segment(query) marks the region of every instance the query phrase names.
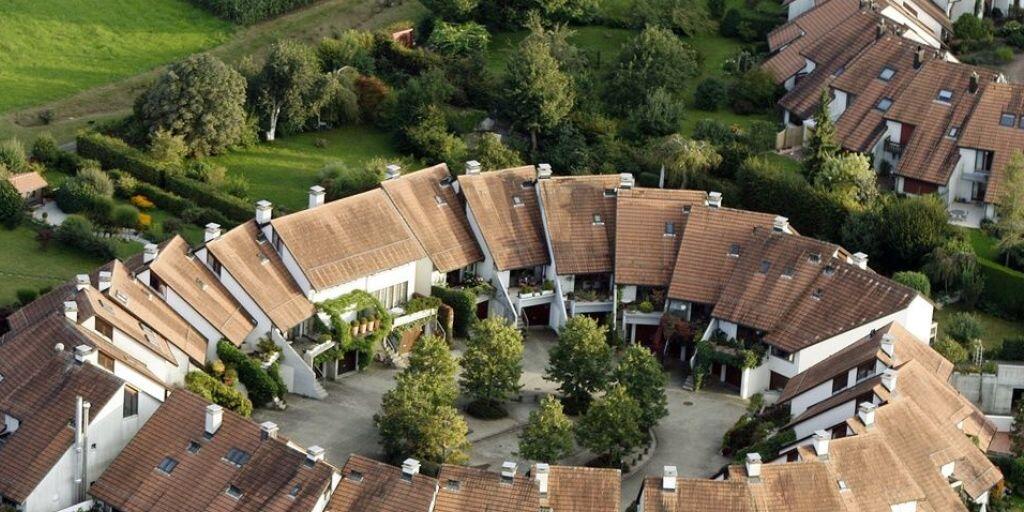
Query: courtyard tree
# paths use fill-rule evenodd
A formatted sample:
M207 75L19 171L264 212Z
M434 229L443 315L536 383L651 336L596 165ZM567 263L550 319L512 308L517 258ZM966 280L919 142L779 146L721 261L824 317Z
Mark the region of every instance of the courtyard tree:
M519 455L524 458L547 463L553 463L569 455L573 448L573 424L565 414L561 403L553 395L548 395L541 401L539 409L530 412L528 423L524 428L519 440Z
M453 355L447 343L442 337L434 336L424 336L415 343L410 354L405 372L423 377L434 384L434 390L436 394L434 401L440 404L453 404L457 398L459 390L456 381L459 363Z
M586 409L592 398L591 394L604 388L610 377L612 350L606 342L606 328L598 325L595 319L584 316L574 316L560 329L557 344L550 352L549 364L546 370L546 378L558 382L560 391L564 394L567 413L578 414Z
M260 112L266 129L265 136L268 141L274 141L283 114L288 118L291 125L301 124L309 114L306 104L318 79L320 66L316 53L306 45L293 41L284 40L273 45L262 68L253 76L249 85L252 90L250 94Z
M399 461L406 457L415 457L438 464L448 462L459 463L465 461L465 452L468 446L466 438L468 430L446 392L450 383L440 383L428 373L406 372L396 378L396 387L384 394L380 412L373 417L386 455L390 461Z
M604 463L611 467L621 467L622 458L645 440L645 433L641 428L641 407L629 394L624 387L616 385L610 389L606 395L596 400L580 420L576 429L578 443L601 457Z
M661 365L648 349L639 345L634 345L627 349L615 372L615 380L637 403L641 409L640 424L641 430L646 431L655 426L660 420L668 415L665 387L667 382L666 376L662 369Z
M208 155L222 152L229 146L241 140L245 126L246 81L240 74L215 57L206 53L194 55L168 67L155 84L139 97L135 105L135 116L152 134L162 129L182 138L191 155Z
M804 172L809 182L815 183L819 172L823 169L825 162L832 158L838 153L840 148L836 139L836 130L831 118L829 110L831 98L827 89L823 89L820 96L818 108L813 116L814 126L811 137L806 146L804 165Z
M508 115L530 133L533 151L537 150L537 135L541 131L553 128L569 114L575 102L575 92L572 78L560 69L559 63L553 55L550 46L543 38L527 37L520 44L507 65L507 77L505 85L505 99Z
M997 208L999 213L997 225L999 236L997 247L1004 255L1006 265L1010 264L1011 253L1024 245L1024 155L1019 151L1015 151L1005 169L1005 178L1001 186L1002 192Z
M501 403L521 388L519 381L522 374L523 339L519 331L501 317L491 317L474 325L467 341L467 348L461 360L463 370L460 381L461 389L474 400L467 409L472 415L486 418L504 416L505 412L501 407Z
M433 462L437 464L465 464L468 460L468 453L470 449L470 444L467 439L468 431L468 426L465 420L454 406L443 406L438 408L431 414L426 416L419 427L421 442L413 454L421 460Z

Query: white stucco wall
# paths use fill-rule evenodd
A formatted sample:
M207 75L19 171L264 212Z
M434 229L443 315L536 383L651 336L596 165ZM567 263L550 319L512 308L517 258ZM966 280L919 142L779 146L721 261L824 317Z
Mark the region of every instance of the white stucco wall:
M418 262L413 261L392 269L386 270L326 289L314 291L311 295L311 300L315 303L339 297L355 290L362 290L371 292L385 288L404 282L408 283L406 300L411 297L416 285ZM427 272L427 281L429 282L429 272ZM429 294L429 284L426 292Z
M795 0L788 5L788 20L791 20L809 10L815 6L814 0Z
M300 288L309 298L314 291L312 285L301 269L297 262L284 242L281 242L279 255L284 265ZM267 240L273 240L269 236Z
M171 346L172 354L178 364L173 364L115 327L113 331L113 338L110 340L114 346L124 351L134 358L140 361L166 386L181 386L184 382L184 377L191 368L187 356L177 348ZM82 326L95 331L95 317L91 317L82 322Z
M806 420L793 426L794 431L798 440L812 435L817 430L827 429L852 417L856 414L856 410L857 404L852 400Z

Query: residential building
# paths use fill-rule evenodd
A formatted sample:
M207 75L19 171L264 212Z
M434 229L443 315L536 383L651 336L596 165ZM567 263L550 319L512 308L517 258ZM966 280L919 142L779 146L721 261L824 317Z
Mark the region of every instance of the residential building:
M420 463L414 459L407 459L400 468L359 455L353 454L349 458L341 472L341 479L329 502L325 512L358 512L374 510L393 512L428 512L433 510L438 490L438 479L420 473Z
M28 205L37 205L43 202L43 193L48 185L47 181L38 173L34 171L19 173L10 175L7 179Z
M860 7L873 10L883 16L889 24L897 26L905 36L935 48L940 48L952 34L952 22L964 14L976 15L977 1L923 0L872 0L859 3ZM805 14L820 9L831 0L784 0L783 4L788 9L788 20L793 21Z
M324 510L341 477L335 468L323 461L323 449L315 446L302 450L279 436L277 426L269 422L259 425L230 411L226 411L185 390L179 390L170 394L165 402L89 490L102 510L122 512L148 512L194 510L250 510L320 512Z

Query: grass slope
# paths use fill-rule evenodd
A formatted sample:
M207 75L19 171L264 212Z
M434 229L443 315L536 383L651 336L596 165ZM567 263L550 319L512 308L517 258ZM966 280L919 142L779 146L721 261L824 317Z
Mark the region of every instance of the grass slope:
M129 76L217 45L227 40L232 30L231 26L183 0L77 0L71 2L28 0L6 0L0 3L0 80L0 113L14 108L35 105Z
M90 271L103 263L100 259L85 255L76 249L66 248L56 241L52 242L47 250L42 251L35 239L35 232L27 227L20 227L14 230L0 229L0 247L4 247L0 254L0 304L10 304L16 300L16 290L21 289L38 289L57 284L78 274Z
M984 333L982 337L982 343L986 349L1000 349L1005 339L1024 334L1024 323L1003 319L976 309L969 309L959 304L950 304L935 310L934 318L939 324L939 332L938 339L944 339L946 335L945 328L948 324L949 319L958 312L968 312L976 316L984 327Z

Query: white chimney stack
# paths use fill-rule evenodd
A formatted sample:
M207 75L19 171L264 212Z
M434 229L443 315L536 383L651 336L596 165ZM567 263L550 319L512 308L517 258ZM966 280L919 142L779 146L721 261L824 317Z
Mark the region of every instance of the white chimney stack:
M868 402L863 402L858 407L858 417L863 424L867 427L872 427L874 424L876 406L872 403Z
M324 187L318 185L310 186L308 198L308 209L312 209L323 205L325 200L325 191Z
M150 263L154 261L157 257L159 252L159 246L155 244L150 243L145 245L143 255L143 263Z
M272 213L273 207L272 203L266 200L261 200L256 203L255 212L255 221L257 225L262 226L268 223L272 220Z
M279 429L278 425L273 422L267 421L260 424L260 439L265 440L276 439L278 435Z
M550 164L545 163L537 164L537 179L540 180L551 178L553 173Z
M663 471L663 482L662 489L666 491L675 491L677 488L678 471L676 466L664 466Z
M85 289L90 286L90 278L88 274L78 274L76 277L76 290L80 291Z
M630 173L620 173L619 188L625 190L632 189L635 184L634 176Z
M851 263L862 269L868 269L868 255L862 252L856 252L851 257Z
M317 445L314 445L307 448L307 462L314 464L324 460L324 456L325 450L321 447Z
M722 193L713 191L708 193L708 199L707 197L706 205L712 208L717 208L721 207L722 203Z
M81 364L89 363L98 364L98 355L93 347L83 344L75 347L74 352L75 361Z
M752 480L759 480L761 475L761 470L762 462L760 454L756 452L747 453L745 464L748 478Z
M512 483L515 477L517 470L517 463L512 461L507 461L502 464L501 477L501 481L504 483Z
M783 233L789 233L789 218L782 216L775 216L773 223L773 231Z
M100 292L104 292L110 288L112 284L112 273L109 271L100 271L99 274L98 285L98 289Z
M538 483L539 492L542 497L546 496L548 494L548 490L550 467L548 463L538 463L536 466L536 479Z
M220 237L221 233L221 226L218 224L210 222L205 226L204 237L204 242L209 242L216 239Z
M475 175L480 173L482 169L481 165L478 161L474 160L470 160L465 163L465 175Z
M882 383L890 393L895 392L897 384L897 370L890 368L885 370L884 369L881 379Z
M813 433L813 447L817 456L822 459L827 459L829 454L829 445L831 437L830 433L824 430L819 430Z
M890 334L887 333L882 336L881 345L881 350L887 355L891 358L895 358L895 338Z
M408 458L403 462L402 467L402 479L410 482L415 475L419 474L421 465L419 461L412 458Z
M220 406L215 404L211 404L206 407L205 420L205 433L211 437L216 434L222 424L223 414L223 408Z
M389 164L386 166L385 175L386 179L391 180L400 177L401 173L401 167L396 164Z
M66 301L63 305L63 309L65 317L74 323L78 323L78 307L76 301Z

